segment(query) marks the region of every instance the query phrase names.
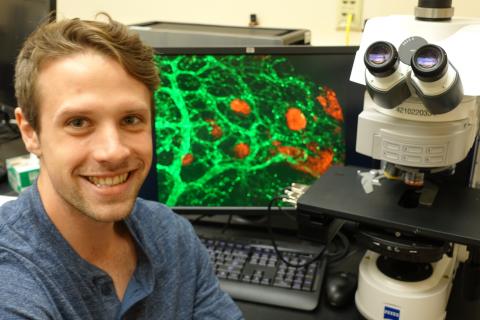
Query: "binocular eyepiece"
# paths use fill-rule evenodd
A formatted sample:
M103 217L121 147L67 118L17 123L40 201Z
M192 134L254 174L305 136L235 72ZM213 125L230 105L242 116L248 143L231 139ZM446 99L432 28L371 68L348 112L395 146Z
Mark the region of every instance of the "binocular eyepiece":
M380 77L386 77L394 73L398 67L399 63L399 56L397 51L394 46L390 43L385 41L376 42L369 46L364 56L364 62L366 67L373 76Z
M448 60L446 52L439 45L427 44L419 47L412 56L409 66L401 62L396 47L386 41L379 41L371 44L367 49L364 56L364 62L367 70L366 75L367 90L375 103L383 108L392 109L411 96L411 86L426 108L432 114L440 114L448 112L456 108L460 103L463 97L463 88L458 73Z
M417 49L412 57L411 63L411 67L413 72L418 79L424 82L433 82L438 80L442 78L446 73L448 69L448 65L447 56L446 52L440 47L436 45L431 44L427 44Z

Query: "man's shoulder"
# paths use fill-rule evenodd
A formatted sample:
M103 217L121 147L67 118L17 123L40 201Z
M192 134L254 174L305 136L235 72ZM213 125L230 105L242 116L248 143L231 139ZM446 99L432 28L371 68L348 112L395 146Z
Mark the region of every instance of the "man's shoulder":
M8 201L4 203L0 206L0 229L4 225L12 222L19 218L19 216L22 212L21 208L26 206L27 204L25 198L26 197L21 196L23 197L14 198L10 201Z
M39 273L35 271L35 267L22 257L9 250L4 250L0 249L0 281L2 284L0 295L2 302L0 309L0 318L5 319L10 319L14 312L17 316L20 314L27 316L28 315L37 319L45 319L53 317L52 309L55 307L51 304L49 292L44 286L44 282Z
M157 226L164 224L168 224L168 222L175 220L179 217L167 206L159 202L147 200L138 197L131 216L135 221L140 223L149 225L154 224Z
M36 215L31 211L36 210L31 205L30 196L28 191L26 191L17 198L11 201L6 202L0 206L0 242L6 238L10 241L9 237L15 234L23 233L23 231L28 233L29 231L23 229L31 229L36 227Z
M135 209L128 222L127 222L138 240L147 252L154 256L175 256L180 254L183 258L193 255L198 248L199 242L192 225L186 218L177 214L161 203L138 199Z
M35 274L43 268L47 270L46 265L50 266L55 263L55 249L60 245L50 231L55 227L49 223L47 218L42 216L41 205L33 203L31 196L28 192L21 195L15 200L3 204L0 208L0 264L2 268L0 273L6 274L4 268L16 269L15 274L21 274L21 270Z
M17 285L21 282L29 282L33 283L36 279L37 274L34 271L36 270L37 266L31 261L26 257L20 254L11 248L0 246L0 277L2 285L4 285L8 283L12 285Z
M44 287L45 273L42 272L42 260L45 260L38 253L38 249L33 244L36 240L34 233L23 227L24 223L23 215L13 211L22 207L16 200L12 202L4 204L0 209L0 215L2 215L0 229L0 283L2 283L2 301L13 299L9 302L12 307L22 302L14 300L20 297L27 297L38 302L46 297L46 292ZM4 217L5 213L10 216Z
M143 233L148 232L155 234L162 234L166 235L174 233L175 234L184 233L191 234L192 228L188 220L172 211L173 210L161 203L138 198L130 219L134 226L140 228Z

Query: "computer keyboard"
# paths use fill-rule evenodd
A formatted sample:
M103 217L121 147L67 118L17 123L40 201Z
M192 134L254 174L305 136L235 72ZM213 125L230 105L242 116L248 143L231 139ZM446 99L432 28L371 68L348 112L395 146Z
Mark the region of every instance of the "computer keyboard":
M317 307L324 274L327 261L323 258L305 267L299 268L289 266L280 259L275 252L272 245L266 241L240 239L210 238L200 235L201 239L208 251L213 264L222 289L236 299L304 310L312 310ZM306 252L297 249L278 247L287 261L293 264L302 264L316 256L316 252Z

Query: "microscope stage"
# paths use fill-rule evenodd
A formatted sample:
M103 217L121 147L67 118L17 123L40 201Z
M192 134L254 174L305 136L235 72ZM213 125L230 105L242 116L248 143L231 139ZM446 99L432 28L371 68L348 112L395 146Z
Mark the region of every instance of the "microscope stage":
M344 167L332 167L309 188L299 199L297 203L297 210L312 214L323 214L374 226L412 233L427 237L459 243L480 246L480 190L463 187L451 184L439 185L439 190L432 207L420 206L413 208L406 208L399 205L400 199L408 188L402 181L381 179L381 186L374 186L374 191L368 194L364 190L361 183L361 176L357 175L357 170L366 171L367 169L350 166Z

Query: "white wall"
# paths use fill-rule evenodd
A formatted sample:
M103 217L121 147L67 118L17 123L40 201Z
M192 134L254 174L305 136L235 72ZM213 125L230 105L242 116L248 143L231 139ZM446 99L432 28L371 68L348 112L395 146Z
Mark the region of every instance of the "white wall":
M346 40L345 33L336 31L336 25L337 1L332 0L191 0L83 0L57 0L57 9L58 17L78 17L91 20L99 11L106 11L115 19L127 24L156 20L161 21L186 22L241 26L248 25L250 14L256 13L261 27L302 28L306 28L312 30L312 43L316 45L344 45ZM417 4L418 0L364 0L363 18L395 14L413 14L413 9ZM473 16L480 17L480 1L474 0L452 0L455 8L455 16ZM361 32L352 32L350 36L350 44L359 44Z

